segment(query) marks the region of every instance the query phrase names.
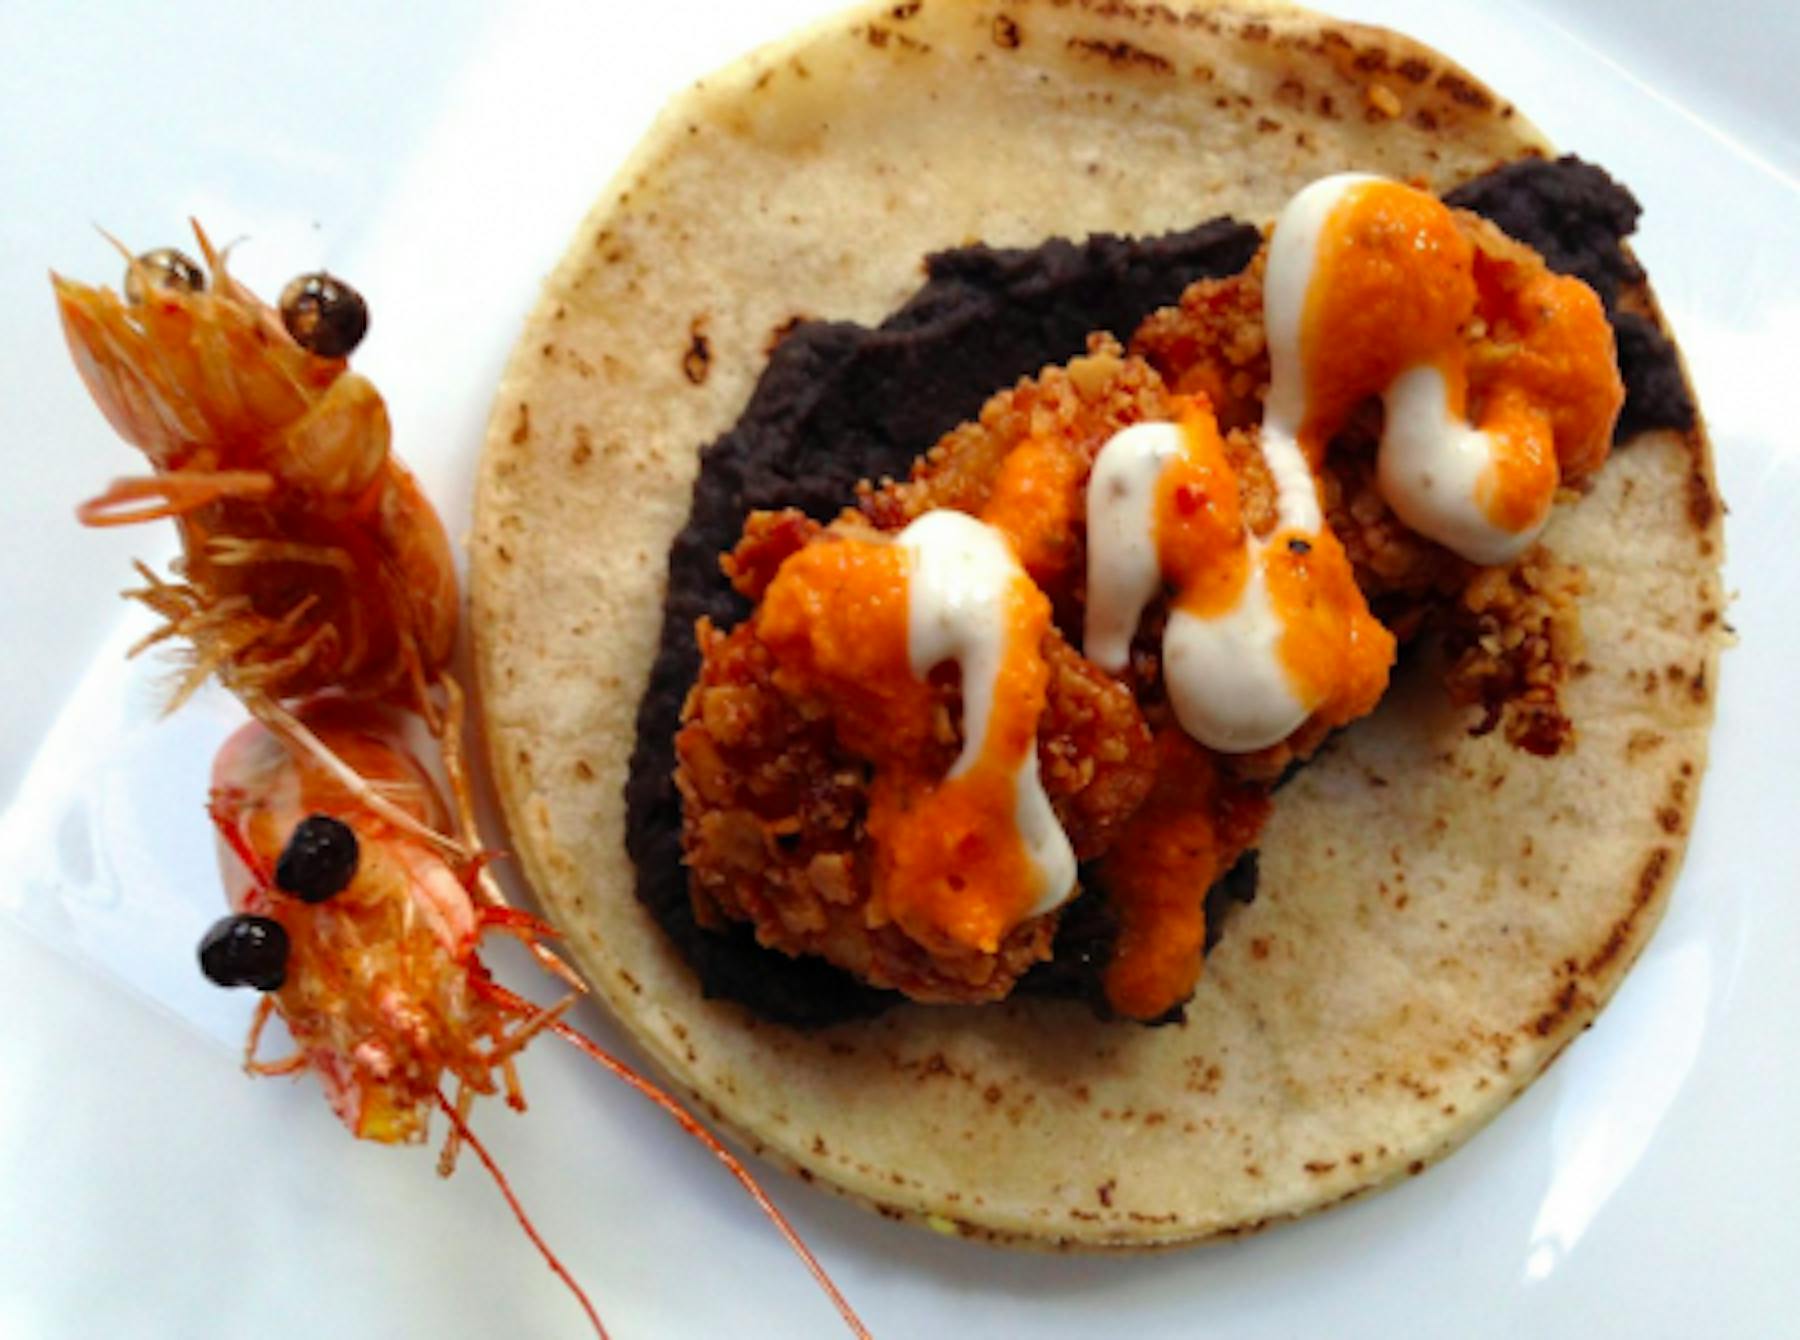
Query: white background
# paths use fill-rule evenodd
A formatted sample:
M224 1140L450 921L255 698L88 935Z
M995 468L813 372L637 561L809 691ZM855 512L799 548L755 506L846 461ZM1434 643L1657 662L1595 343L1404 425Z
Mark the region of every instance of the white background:
M663 97L827 5L811 0L597 2L567 6L451 4L383 18L377 6L116 5L92 14L44 2L0 7L0 373L8 472L0 497L0 656L0 1003L0 1336L578 1336L581 1316L520 1235L475 1163L439 1184L427 1152L356 1144L341 1132L310 1083L250 1082L234 1066L249 999L209 989L191 968L194 939L221 908L201 806L210 754L238 713L214 696L159 724L157 668L119 659L140 623L112 599L133 556L162 560L171 540L150 530L82 532L70 509L136 460L110 435L66 362L44 271L118 283L119 264L95 223L141 247L181 241L188 214L242 245L233 268L266 294L299 270L329 265L369 294L375 327L357 361L387 395L399 445L461 535L489 394L542 275ZM1442 48L1516 99L1554 139L1609 166L1647 207L1638 245L1691 360L1719 450L1740 645L1726 663L1715 755L1688 864L1665 926L1597 1028L1463 1154L1394 1192L1236 1246L1132 1260L1011 1255L889 1224L771 1173L772 1189L879 1335L1335 1335L1762 1336L1796 1331L1800 1109L1791 1022L1800 1003L1793 681L1800 468L1793 427L1800 327L1800 10L1782 0L1725 6L1603 0L1553 6L1370 0L1349 16L1397 26ZM628 1092L545 1045L523 1063L532 1115L478 1114L520 1194L621 1337L832 1335L834 1315L724 1173Z

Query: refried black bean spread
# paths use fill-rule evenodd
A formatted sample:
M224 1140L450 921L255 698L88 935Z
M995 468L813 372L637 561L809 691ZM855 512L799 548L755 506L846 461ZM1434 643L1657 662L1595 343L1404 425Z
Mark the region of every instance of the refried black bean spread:
M1144 239L1099 235L1079 244L1059 239L1025 251L972 246L927 257L925 285L879 327L824 321L799 322L780 340L738 423L702 452L688 519L671 548L662 628L648 687L640 703L627 789L627 845L637 873L636 895L694 969L706 996L735 1000L771 1022L817 1027L877 1013L903 998L868 986L823 960L791 957L759 945L746 924L714 932L696 924L683 862L674 748L683 702L699 670L694 624L703 616L728 629L750 612L719 570L720 555L734 546L751 510L795 507L826 521L849 503L859 480L902 476L944 433L977 414L992 393L1084 351L1088 334L1101 329L1127 339L1144 318L1200 279L1230 276L1248 264L1262 242L1258 228L1221 217L1184 232ZM1449 202L1482 214L1541 252L1554 270L1577 274L1599 290L1618 336L1632 433L1648 426L1689 427L1694 416L1671 344L1647 318L1621 307L1620 294L1643 276L1620 244L1639 214L1635 199L1597 168L1569 158L1511 164L1450 193ZM1099 999L1098 979L1110 952L1113 927L1101 908L1078 915L1065 916L1054 960L1022 978L1018 991ZM1222 881L1209 900L1209 915L1254 895L1253 858Z

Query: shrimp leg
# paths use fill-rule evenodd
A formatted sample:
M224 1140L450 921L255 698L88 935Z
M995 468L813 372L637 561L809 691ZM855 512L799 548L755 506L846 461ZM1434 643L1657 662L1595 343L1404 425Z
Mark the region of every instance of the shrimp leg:
M448 779L459 832L464 843L477 850L480 846L473 805L473 794L463 750L466 698L455 678L446 672L437 677L447 699L441 739L443 765ZM586 984L560 957L535 938L525 941L533 956L545 969L582 994L587 992ZM486 863L481 862L475 872L475 889L479 896L492 907L509 908L510 903Z
M272 997L264 996L259 1002L244 1049L244 1068L250 1074L268 1077L273 1077L296 1073L307 1066L304 1051L298 1050L279 1062L264 1062L257 1059L261 1038L269 1019L276 1010Z
M224 498L255 499L269 497L276 488L276 479L268 472L247 470L202 472L189 470L165 475L115 479L103 493L78 505L76 515L81 524L99 529L178 517Z

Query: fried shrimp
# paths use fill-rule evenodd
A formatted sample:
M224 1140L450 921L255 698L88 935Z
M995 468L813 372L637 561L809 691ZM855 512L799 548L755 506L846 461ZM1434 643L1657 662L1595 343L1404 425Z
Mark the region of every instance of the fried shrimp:
M1560 690L1580 653L1578 618L1572 597L1581 576L1540 544L1503 569L1479 568L1404 524L1381 493L1376 459L1383 414L1373 399L1350 416L1318 467L1321 498L1331 531L1343 545L1359 586L1382 621L1406 641L1429 624L1445 633L1453 661L1445 680L1453 702L1481 709L1471 732L1484 734L1503 724L1507 741L1534 754L1555 754L1574 738L1560 704ZM1469 363L1471 408L1517 393L1520 382L1558 409L1554 427L1577 448L1561 454L1561 483L1579 490L1604 461L1614 405L1584 390L1613 383L1602 370L1546 353L1544 336L1555 322L1593 325L1598 312L1566 313L1567 279L1551 274L1539 256L1475 215L1452 210L1455 228L1469 242L1478 297L1475 317L1461 334ZM1240 275L1192 284L1177 304L1150 315L1132 336L1130 352L1150 365L1175 392L1207 394L1233 439L1252 440L1269 387L1270 366L1263 320L1266 248ZM1256 459L1247 474L1241 449L1232 464L1246 485L1246 511L1256 515ZM1610 340L1584 329L1582 346L1598 355L1610 349Z
M923 944L894 921L872 926L867 914L874 876L861 835L868 799L868 764L843 746L830 703L784 680L774 655L748 622L732 632L703 631L703 668L677 742L693 897L702 920L716 925L722 917L752 922L764 944L789 952L818 954L874 983L925 1001L972 1004L1004 997L1024 971L1048 956L1056 917L1026 919L989 952ZM1051 675L1037 745L1044 785L1081 858L1103 852L1146 793L1153 775L1147 729L1127 690L1103 676L1053 633L1045 645ZM955 694L941 687L933 692L941 733L923 746L937 772L947 770L956 753Z

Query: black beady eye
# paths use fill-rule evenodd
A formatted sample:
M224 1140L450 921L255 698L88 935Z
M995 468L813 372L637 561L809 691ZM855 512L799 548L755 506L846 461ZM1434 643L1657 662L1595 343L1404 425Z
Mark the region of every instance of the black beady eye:
M309 352L324 358L344 358L359 345L367 331L369 320L367 305L357 290L338 278L322 271L299 276L288 284L281 295L280 311L284 326L295 341Z
M210 981L222 987L249 986L261 991L274 991L284 984L290 941L281 923L268 917L240 914L222 918L210 928L200 942L198 953L201 970Z
M356 871L359 855L358 842L352 829L339 819L326 814L313 814L297 824L276 865L275 882L278 888L309 903L319 903L337 894L349 884Z
M199 293L206 289L206 276L198 263L178 249L164 247L140 254L127 269L125 280L125 295L131 303L140 304L147 298L143 286L147 282L151 287Z

